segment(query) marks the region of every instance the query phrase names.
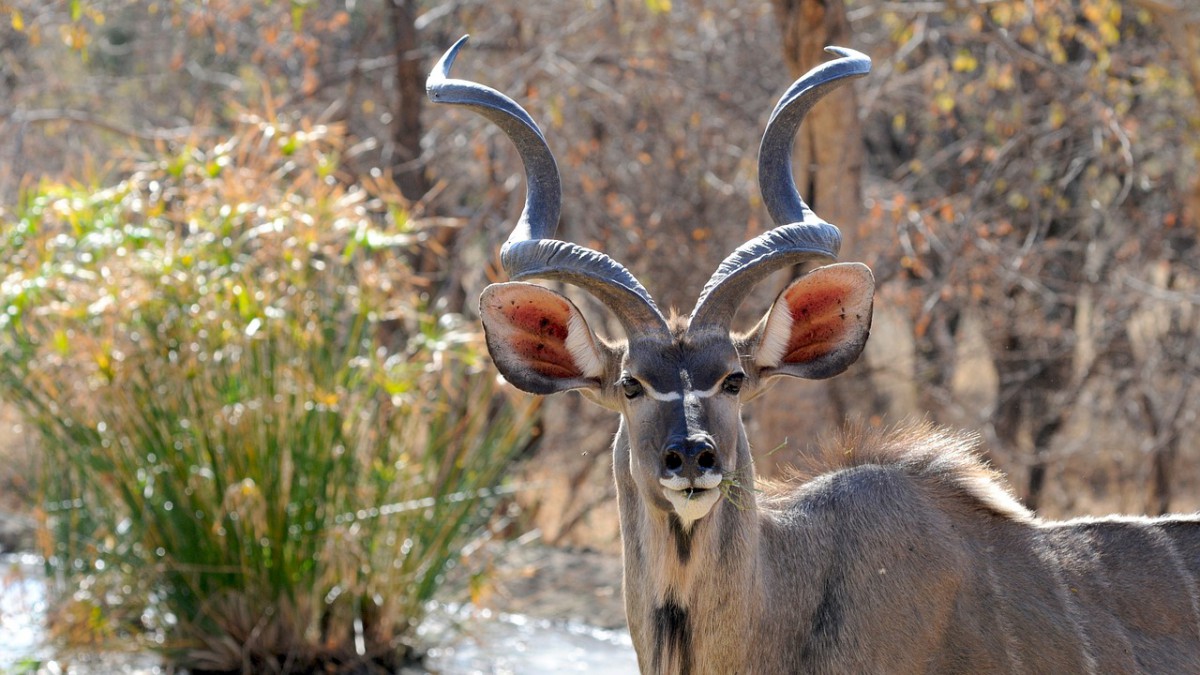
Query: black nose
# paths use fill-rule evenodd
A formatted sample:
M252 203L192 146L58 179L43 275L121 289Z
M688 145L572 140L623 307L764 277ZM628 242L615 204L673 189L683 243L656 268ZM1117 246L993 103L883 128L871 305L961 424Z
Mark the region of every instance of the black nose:
M666 477L679 476L689 479L694 479L704 474L717 469L718 462L713 441L708 436L691 436L693 437L674 439L668 444L663 453L662 464Z

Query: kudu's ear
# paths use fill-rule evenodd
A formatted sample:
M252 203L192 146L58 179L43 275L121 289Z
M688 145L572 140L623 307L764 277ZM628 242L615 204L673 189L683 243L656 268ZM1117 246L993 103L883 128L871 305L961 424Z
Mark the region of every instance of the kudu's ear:
M874 279L869 267L859 263L841 263L816 268L791 284L782 291L757 329L757 345L754 351L754 362L764 379L777 375L786 375L811 379L824 379L841 373L859 357L868 338L872 316Z
M480 297L480 310L489 350L493 360L504 377L521 390L536 394L549 394L565 390L598 388L604 371L602 354L590 329L576 306L564 296L537 285L517 282L489 285Z

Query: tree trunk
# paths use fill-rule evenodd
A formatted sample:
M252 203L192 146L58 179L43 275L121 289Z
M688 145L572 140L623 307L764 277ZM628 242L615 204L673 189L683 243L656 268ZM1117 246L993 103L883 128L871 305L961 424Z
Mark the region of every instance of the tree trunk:
M862 259L862 252L855 249L862 212L861 176L865 153L856 94L853 86L844 85L826 96L808 115L798 134L794 165L796 178L802 197L823 218L841 229L844 238L840 258L847 260ZM783 56L793 79L833 57L823 51L826 45L849 46L851 42L850 28L843 0L773 0L774 11L781 27Z
M430 189L422 157L420 143L423 132L420 116L425 94L424 85L425 76L422 66L415 23L417 13L416 0L392 0L390 12L393 26L393 52L396 58L396 84L397 100L392 133L393 151L391 164L393 179L406 199L414 201L419 199Z
M1037 511L1042 505L1052 458L1053 442L1079 400L1083 382L1074 377L1076 348L1071 327L1075 325L1076 296L1035 294L1015 285L1008 294L1012 304L1007 310L1010 316L1024 317L1024 322L1005 322L995 327L995 341L991 344L992 356L999 379L998 400L992 414L992 423L1002 450L1025 464L1027 471L1022 497L1029 509ZM1070 236L1067 223L1054 220L1045 231L1047 262L1042 274L1054 284L1064 288L1082 287L1083 252L1080 247L1054 245ZM1049 330L1055 326L1063 327L1061 331Z
M839 260L863 260L863 252L856 249L862 213L862 175L865 151L855 88L848 84L834 90L809 112L798 132L793 164L799 192L804 200L822 218L840 228L843 240ZM812 384L790 381L779 382L771 399L756 416L757 438L751 439L756 448L775 448L787 439L811 437L841 425L847 417L879 418L888 406L871 382L870 369L865 356L849 371L821 386L825 400L832 406L831 420L808 414L799 417L810 418L808 430L796 414L796 403L810 397ZM793 79L834 57L823 50L827 45L850 46L850 27L843 0L772 0L781 31L782 54Z

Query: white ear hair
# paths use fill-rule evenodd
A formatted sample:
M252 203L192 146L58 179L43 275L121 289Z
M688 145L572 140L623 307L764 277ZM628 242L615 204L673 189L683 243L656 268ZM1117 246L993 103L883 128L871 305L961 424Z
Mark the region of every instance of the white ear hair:
M758 347L754 356L755 365L760 368L770 368L777 367L783 359L791 333L794 320L788 307L784 306L776 310L772 310L769 315Z
M573 313L570 317L568 324L568 333L565 341L565 345L576 365L585 378L598 378L602 376L604 371L600 356L589 327L581 314Z
M785 375L810 379L823 379L840 373L858 358L869 334L873 301L874 279L868 267L858 263L838 263L817 268L793 282L779 294L759 329L760 333L753 357L755 366L768 375Z
M520 389L534 394L547 394L565 390L598 387L605 370L605 353L599 347L585 320L574 305L565 296L540 286L523 282L508 282L488 286L480 296L480 312L490 353L494 362L508 381Z

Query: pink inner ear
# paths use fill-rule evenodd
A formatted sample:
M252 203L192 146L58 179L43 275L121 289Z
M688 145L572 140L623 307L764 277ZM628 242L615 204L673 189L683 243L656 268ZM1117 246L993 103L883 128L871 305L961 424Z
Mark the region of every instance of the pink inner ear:
M863 320L861 310L852 290L842 283L827 282L814 278L794 285L785 291L783 298L793 320L782 363L809 363L838 349L846 340L850 332L860 328Z
M512 354L530 368L548 377L555 378L571 378L582 377L583 373L575 362L566 346L566 341L571 314L571 307L566 301L549 292L537 293L515 291L502 294L493 307L506 322L506 342Z

